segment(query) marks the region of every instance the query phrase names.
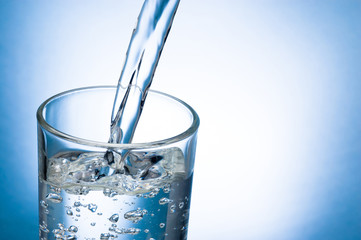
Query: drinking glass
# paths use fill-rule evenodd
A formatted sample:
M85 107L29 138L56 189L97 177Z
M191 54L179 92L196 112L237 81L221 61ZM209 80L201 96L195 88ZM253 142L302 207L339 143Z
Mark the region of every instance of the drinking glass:
M101 86L71 90L56 95L43 102L37 112L38 127L39 201L39 234L41 239L165 239L174 240L187 238L191 192L199 119L197 113L186 103L172 96L156 91L149 91L132 143L126 144L108 143L110 132L110 121L116 87L108 86Z

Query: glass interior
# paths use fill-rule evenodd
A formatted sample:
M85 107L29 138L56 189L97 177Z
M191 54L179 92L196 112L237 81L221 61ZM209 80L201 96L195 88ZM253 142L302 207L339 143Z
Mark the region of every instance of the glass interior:
M112 107L115 95L116 87L90 87L88 88L76 89L59 94L47 100L39 107L37 115L40 125L47 130L61 137L67 138L68 140L80 142L86 142L87 144L96 143L96 145L114 145L107 143L110 135L110 124ZM132 144L146 144L150 145L162 142L167 142L178 141L191 135L197 130L199 124L199 120L195 111L188 105L182 101L169 95L155 91L149 91L140 120L133 139Z

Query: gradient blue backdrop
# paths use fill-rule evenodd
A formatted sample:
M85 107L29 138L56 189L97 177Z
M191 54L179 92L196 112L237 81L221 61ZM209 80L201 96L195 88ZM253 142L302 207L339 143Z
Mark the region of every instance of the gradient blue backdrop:
M152 88L170 93L190 103L198 112L201 118L192 201L189 239L296 240L361 240L361 1L351 0L289 0L217 0L182 1L156 73ZM0 239L37 239L37 150L35 111L42 101L58 92L73 88L94 85L116 85L132 29L143 1L139 0L106 1L86 0L73 1L69 0L26 0L20 1L0 0L0 189Z

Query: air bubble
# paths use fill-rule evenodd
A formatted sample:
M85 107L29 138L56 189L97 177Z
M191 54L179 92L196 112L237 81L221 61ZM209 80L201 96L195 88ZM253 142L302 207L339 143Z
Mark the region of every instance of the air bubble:
M59 229L64 230L64 225L62 223L58 223L58 225Z
M103 194L106 196L111 198L119 194L115 191L108 188L106 188L103 190Z
M70 210L67 210L66 213L67 215L72 216L73 214L74 213Z
M135 228L129 228L127 229L123 229L123 234L127 234L134 235L139 234L141 231L141 229Z
M61 196L55 193L49 193L46 197L46 199L52 202L57 203L61 203L63 199L62 198Z
M97 205L95 204L90 203L92 204L88 204L88 208L91 212L95 212L97 209Z
M110 221L114 223L118 222L119 218L119 215L118 214L114 214L109 218L109 222Z
M40 203L41 207L46 208L48 207L48 204L43 200L41 200Z
M133 222L134 223L136 223L143 219L143 217L146 213L147 215L147 210L144 210L138 209L136 210L130 211L124 214L124 218L127 220L129 220Z
M61 192L61 188L56 187L54 186L50 186L50 190L54 191L56 193L60 193Z
M75 233L79 230L78 229L76 226L73 225L68 228L68 232Z
M184 202L180 202L179 204L179 208L182 209L184 206Z
M93 222L89 225L94 226L97 224L94 222Z
M176 205L174 204L172 205L171 205L170 209L171 213L174 213L176 208Z
M159 201L159 204L162 205L163 205L173 202L173 201L169 199L164 197L165 198L161 198Z
M109 239L111 235L108 233L103 233L100 235L100 239L103 240L108 240Z
M50 232L49 231L47 228L47 226L45 222L43 220L42 224L39 225L41 231L45 232L46 233Z
M164 228L165 226L165 224L164 223L160 223L159 226L160 228Z
M163 188L163 192L165 193L169 193L171 191L170 186L170 184L166 184Z

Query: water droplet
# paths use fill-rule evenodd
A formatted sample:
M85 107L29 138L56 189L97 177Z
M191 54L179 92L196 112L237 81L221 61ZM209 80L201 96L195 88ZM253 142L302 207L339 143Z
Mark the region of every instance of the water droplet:
M114 214L109 218L109 222L110 221L114 223L118 222L119 218L119 215L118 214Z
M145 229L144 231L145 233L149 233L149 229Z
M179 204L179 208L182 209L184 206L184 202L180 202Z
M63 199L62 198L61 196L55 193L49 193L46 197L46 199L52 202L57 203L61 203Z
M100 216L104 213L99 212L96 214Z
M76 226L72 225L68 228L68 232L75 233L79 230L78 229Z
M67 215L72 216L73 214L74 213L70 210L67 210L66 213Z
M144 210L138 209L136 210L130 211L124 214L124 218L133 222L134 223L136 223L143 219L143 217L146 213L147 215L147 210Z
M165 226L165 224L164 223L160 223L159 226L160 228L164 228Z
M94 226L97 224L94 222L93 222L89 225Z
M114 223L110 226L114 227L117 227L117 224Z
M92 204L88 204L88 208L91 212L95 212L97 209L97 205L95 204L90 203Z
M40 203L41 207L46 208L48 207L48 204L43 200L41 200Z
M164 197L165 198L161 198L159 201L159 204L162 205L163 205L173 202L173 201L169 199Z
M76 214L76 217L80 217L81 215L80 214Z
M80 208L76 208L76 211L79 212L80 212Z
M74 202L74 206L77 207L81 206L81 203L77 201L78 202Z

